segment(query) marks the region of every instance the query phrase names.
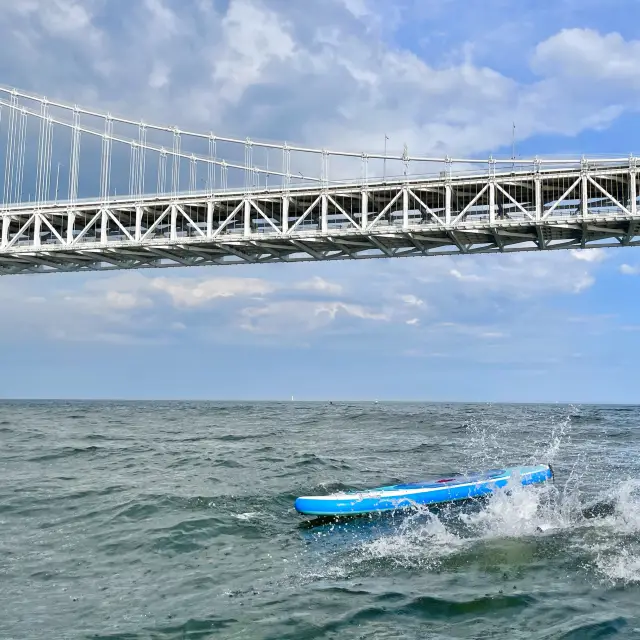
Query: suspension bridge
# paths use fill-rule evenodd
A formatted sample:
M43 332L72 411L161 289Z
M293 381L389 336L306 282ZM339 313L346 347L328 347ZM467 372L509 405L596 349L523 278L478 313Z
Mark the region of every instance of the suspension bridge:
M0 274L86 271L278 262L320 261L634 246L640 244L638 205L638 163L636 158L439 158L410 155L406 145L401 154L349 152L226 137L126 119L10 89L0 88Z

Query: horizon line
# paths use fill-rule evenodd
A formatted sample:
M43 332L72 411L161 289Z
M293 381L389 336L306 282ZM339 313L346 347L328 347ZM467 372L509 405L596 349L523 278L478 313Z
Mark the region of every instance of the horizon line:
M135 403L144 402L161 403L165 402L174 403L261 403L284 404L324 404L329 403L338 404L342 403L375 404L433 404L519 405L539 405L550 406L559 405L568 406L572 405L591 406L640 406L640 402L558 400L483 400L411 399L380 399L356 398L350 399L318 398L314 399L294 398L264 398L258 399L236 398L183 398L177 397L165 398L151 397L147 398L89 397L11 397L4 398L0 397L0 403L23 402L84 402Z

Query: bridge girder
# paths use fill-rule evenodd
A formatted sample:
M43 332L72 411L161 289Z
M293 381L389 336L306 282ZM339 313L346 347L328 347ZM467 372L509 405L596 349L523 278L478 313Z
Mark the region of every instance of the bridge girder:
M637 209L637 174L635 161L625 165L568 169L521 171L378 182L244 192L195 193L160 196L9 206L0 212L0 275L12 274L280 262L321 261L570 249L640 245L640 220Z

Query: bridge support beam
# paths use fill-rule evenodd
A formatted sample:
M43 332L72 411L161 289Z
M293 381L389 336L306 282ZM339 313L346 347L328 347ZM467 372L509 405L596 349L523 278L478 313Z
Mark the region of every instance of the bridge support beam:
M362 230L366 230L368 223L368 191L362 191L361 196L361 226Z
M247 238L251 236L251 203L248 197L245 197L244 204L244 237Z
M451 184L445 184L445 223L447 226L451 225L452 195L452 188Z
M403 229L408 229L409 225L409 195L408 188L406 185L403 189Z
M135 233L134 237L136 242L140 242L142 235L142 226L143 206L136 206Z
M207 209L206 232L206 238L211 239L213 235L213 221L214 205L214 201L211 199L207 201Z
M328 234L328 197L326 192L321 195L321 231L324 235Z
M492 226L495 224L495 211L496 207L495 202L495 195L496 193L495 184L493 181L489 183L489 219Z
M282 196L282 233L284 234L288 232L289 226L289 208L290 200L288 195Z
M41 231L42 219L40 214L36 214L34 217L34 229L33 234L34 232L33 240L34 246L38 248L41 246Z
M100 240L101 244L107 244L108 240L108 215L106 209L103 208L101 212L100 236Z
M68 211L67 215L66 236L67 245L71 245L73 243L74 237L75 222L76 214L72 211Z
M10 220L10 216L4 215L2 218L2 223L0 244L0 248L5 248L8 243L8 239Z
M177 238L177 213L178 213L176 205L172 203L170 214L170 239L175 241Z

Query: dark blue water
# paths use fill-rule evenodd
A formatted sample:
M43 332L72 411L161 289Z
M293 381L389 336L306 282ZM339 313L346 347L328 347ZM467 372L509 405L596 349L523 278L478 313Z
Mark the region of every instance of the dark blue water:
M372 638L640 638L640 483L639 408L623 407L333 403L5 403L0 406L0 638L32 639L83 638L249 638L253 639ZM486 502L409 515L312 526L292 509L296 495L424 479L471 470L552 461L556 472L555 485L496 495ZM595 518L585 517L584 508L597 501L610 507Z

